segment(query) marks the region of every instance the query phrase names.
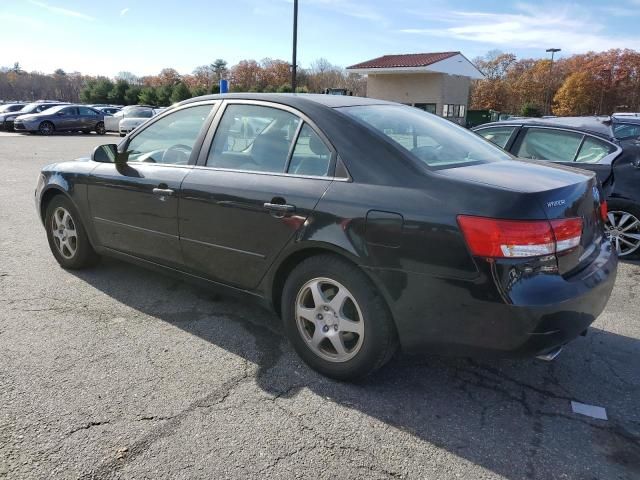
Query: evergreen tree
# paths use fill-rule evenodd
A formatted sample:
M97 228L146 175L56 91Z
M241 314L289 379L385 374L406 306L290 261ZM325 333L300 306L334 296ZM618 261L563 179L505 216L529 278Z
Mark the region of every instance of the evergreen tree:
M183 82L179 82L174 88L171 97L171 102L175 103L191 98L191 93L188 88Z
M144 87L140 92L138 99L141 104L149 105L154 106L158 104L158 100L156 90L152 87Z

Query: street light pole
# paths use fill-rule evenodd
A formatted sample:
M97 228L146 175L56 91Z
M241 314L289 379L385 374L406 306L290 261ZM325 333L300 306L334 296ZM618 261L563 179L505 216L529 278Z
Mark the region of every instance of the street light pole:
M549 72L549 78L547 84L545 99L545 114L548 115L550 114L550 107L551 103L550 92L552 77L552 73L554 58L555 53L562 50L559 48L550 48L545 50L547 53L551 52L551 60Z
M291 80L291 84L292 92L295 93L297 85L297 77L296 79L297 71L297 31L298 9L298 0L294 0L293 25L293 38L292 61Z

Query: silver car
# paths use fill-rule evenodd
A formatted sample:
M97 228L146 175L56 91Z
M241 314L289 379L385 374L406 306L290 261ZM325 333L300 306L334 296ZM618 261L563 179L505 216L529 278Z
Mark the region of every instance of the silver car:
M104 120L106 130L120 133L121 136L125 136L129 132L156 114L156 110L153 107L132 105L124 108L111 116L106 116ZM125 121L124 125L120 125Z

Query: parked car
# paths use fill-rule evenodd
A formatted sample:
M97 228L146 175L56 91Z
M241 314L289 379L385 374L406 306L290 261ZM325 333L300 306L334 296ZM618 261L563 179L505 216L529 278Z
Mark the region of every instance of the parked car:
M146 105L131 105L125 107L111 116L106 118L105 123L105 127L107 131L122 133L120 129L120 121L126 118L135 119L141 118L145 121L154 115L154 108ZM124 137L124 134L120 135Z
M11 112L4 113L0 113L0 130L13 131L14 129L14 122L17 117L21 115L38 113L55 106L69 104L62 102L39 101L24 105L22 109Z
M139 108L137 109L133 109L126 113L124 118L121 119L119 125L119 133L121 137L123 137L144 123L150 118L151 118L159 113L159 109L143 108Z
M61 105L46 110L42 112L33 114L21 115L14 120L14 128L16 131L37 132L43 135L50 135L55 132L74 131L80 131L87 133L94 131L98 134L105 134L104 121L104 114L96 109L80 105Z
M609 211L606 224L607 234L614 243L619 256L628 258L639 257L640 251L640 119L624 117L559 117L546 119L521 119L482 125L472 130L518 157L549 161L593 171L603 185L607 198Z
M23 103L10 103L6 104L0 105L0 113L9 113L21 110L26 105Z
M177 274L271 306L282 316L285 330L299 355L314 369L337 379L353 379L384 365L400 344L405 351L554 357L563 345L586 330L607 304L617 272L617 257L604 233L605 204L594 173L518 160L464 128L415 108L374 99L325 95L232 94L200 97L186 101L143 124L118 144L97 147L90 158L44 166L34 196L54 258L65 268L82 268L94 264L99 255L108 255ZM261 125L265 128L241 128L237 125Z

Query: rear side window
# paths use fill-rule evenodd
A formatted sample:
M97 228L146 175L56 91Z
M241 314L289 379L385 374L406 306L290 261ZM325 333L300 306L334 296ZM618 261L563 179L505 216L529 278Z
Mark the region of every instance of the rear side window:
M304 124L299 134L289 166L288 173L301 175L322 176L326 176L329 170L331 158L331 152L318 135L309 125Z
M594 138L587 136L584 141L576 158L576 162L587 163L596 163L606 156L615 151L615 147L612 145Z
M367 127L384 135L386 138L409 152L423 164L433 168L442 168L475 163L484 163L503 160L509 160L513 157L497 147L483 140L473 133L449 121L414 108L396 105L369 105L365 106L344 107L339 110Z
M518 157L532 159L547 160L557 162L573 162L584 135L573 132L550 129L529 128L516 154Z
M217 128L207 161L207 166L247 171L284 173L290 150L296 133L301 120L296 115L280 109L257 105L232 104L227 107Z
M505 148L512 135L516 128L517 127L494 127L490 128L482 129L476 132L483 137L501 148Z

